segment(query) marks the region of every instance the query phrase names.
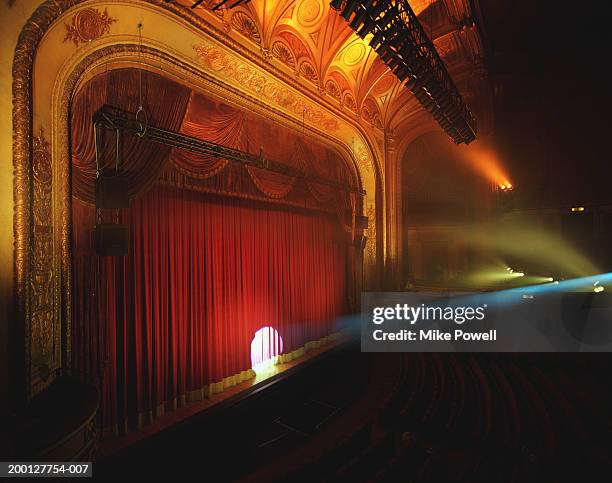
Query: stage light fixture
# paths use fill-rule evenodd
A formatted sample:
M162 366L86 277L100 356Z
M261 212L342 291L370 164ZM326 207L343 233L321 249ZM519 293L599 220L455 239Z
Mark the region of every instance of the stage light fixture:
M343 2L343 0L332 0L330 4L330 7L335 10L340 10L340 8Z
M404 64L402 66L398 68L395 72L395 74L399 81L402 82L408 77L410 73L410 69Z
M362 39L363 39L373 30L375 26L375 22L374 19L367 18L364 22L361 28L361 29L356 32L358 36ZM380 33L380 34L382 38L382 33Z
M416 51L410 43L406 42L399 48L399 53L406 61L410 61L411 64L413 64L416 58Z
M347 21L348 21L350 17L353 13L357 4L357 0L347 0L346 4L340 15L342 17Z
M410 77L410 78L406 84L406 86L409 90L413 92L413 93L420 88L419 79L412 73Z
M375 50L378 55L381 56L385 53L389 51L388 46L387 47L386 43L380 43L376 48Z
M352 20L349 25L353 30L357 30L363 21L366 16L366 12L371 6L374 0L366 0L364 4L359 9Z
M379 0L376 4L371 10L371 11L366 13L366 18L362 27L357 33L358 36L363 39L368 34L376 27L376 20L385 7L385 1L381 1ZM379 33L380 32L385 29L378 29Z
M397 51L402 41L400 34L402 30L400 21L396 21L396 22L388 26L384 31L385 39L387 44L395 50Z
M433 97L434 97L439 100L442 97L443 91L442 87L436 82L435 81L431 83L430 83L428 87L428 89Z
M380 46L376 51L381 59L386 65L394 56L393 52L388 49L384 44L381 44L381 48Z
M427 100L422 103L422 107L429 112L431 112L431 108L432 110L435 105L435 103L434 101L430 99L431 100Z
M450 107L452 103L452 101L446 96L441 96L439 100L440 105L442 109L446 112Z
M397 67L398 67L404 64L403 63L402 59L396 56L395 56L391 58L388 64L389 69L392 71Z
M371 40L370 39L369 45L374 49L375 49L380 45L382 40L383 40L383 35L381 31L377 31L379 32L375 33Z

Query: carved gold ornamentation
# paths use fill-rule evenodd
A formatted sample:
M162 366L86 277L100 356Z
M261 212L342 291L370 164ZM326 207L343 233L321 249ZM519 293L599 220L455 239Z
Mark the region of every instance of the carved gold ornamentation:
M345 93L343 101L343 105L347 107L348 109L354 113L356 113L357 109L357 107L355 101L353 97L350 93Z
M366 51L365 46L361 41L357 41L347 48L342 55L342 59L344 63L348 66L354 66L358 64L362 60L364 56Z
M297 7L297 19L300 25L307 28L316 25L320 20L324 12L323 3L321 0L302 0Z
M232 15L231 22L231 26L236 30L246 37L250 39L257 44L261 44L261 36L256 24L252 18L248 15L242 11L238 11Z
M357 153L357 162L362 169L369 172L371 168L371 164L369 156L366 150L360 147Z
M300 65L299 71L301 75L313 83L318 85L318 75L315 68L311 63L307 61L303 61Z
M383 124L381 119L380 112L376 103L372 97L368 97L364 103L362 110L362 117L373 126L379 129L383 129Z
M275 41L272 46L272 55L291 68L295 68L295 58L289 47L280 41Z
M224 5L220 7L215 10L212 9L219 4L219 0L206 0L200 4L199 7L205 9L209 11L215 15L220 18L223 18L224 14L224 12L228 10L227 9Z
M458 42L456 38L454 33L450 33L446 35L439 38L435 41L434 45L439 55L444 61L447 64L451 64L460 60L460 48L457 44Z
M279 36L289 47L293 53L297 61L303 58L310 59L311 57L310 53L308 49L303 43L300 39L299 39L293 34L289 32L282 32Z
M322 110L312 105L303 98L273 79L263 74L249 65L231 58L226 52L211 45L195 45L194 49L206 67L214 71L222 72L228 77L261 96L267 100L301 117L304 116L305 120L313 124L318 125L329 131L336 131L340 128L337 119L327 114Z
M351 88L346 78L341 72L335 70L331 72L330 72L329 76L337 83L342 93L343 92L351 92Z
M32 202L33 224L33 243L31 249L30 301L31 307L32 354L32 361L44 379L53 368L54 344L54 277L53 254L52 175L52 167L50 146L41 127L39 134L33 140L32 162L33 184L33 198Z
M341 97L341 94L340 89L338 85L334 80L330 79L328 79L325 84L325 89L328 94L339 101L340 101Z
M106 7L103 13L94 8L86 8L79 11L73 15L70 24L65 23L66 31L66 35L63 42L72 41L78 46L81 43L90 42L110 32L110 25L118 20L109 16Z
M372 92L377 93L384 93L388 91L397 82L397 78L389 72L382 77L375 85Z
M365 249L364 251L365 265L371 268L375 267L376 259L376 224L375 209L373 205L369 205L366 212L366 215L368 219L368 226L364 232L364 233L367 238Z
M18 359L24 363L16 368L22 375L21 384L11 390L19 401L25 402L44 387L39 378L54 368L48 366L42 371L42 363L38 368L33 364L32 349L39 352L48 350L44 343L48 338L44 334L34 333L52 324L56 338L59 334L60 321L53 318L49 320L49 312L43 309L48 297L46 278L38 279L32 276L41 263L41 257L49 257L45 254L33 256L41 246L46 251L51 250L51 260L54 250L42 241L49 240L46 235L38 236L38 241L34 244L34 211L44 211L44 190L39 182L33 183L33 149L34 135L32 131L32 74L36 48L52 23L64 12L78 2L74 0L57 0L43 3L35 11L20 33L14 53L12 74L13 120L13 187L14 205L13 224L14 246L14 285L15 289L17 340L12 341L13 350L18 353ZM38 177L45 183L46 179L44 157L39 155ZM40 297L31 303L31 284L38 285L33 292ZM61 362L56 360L52 363L56 366ZM40 341L38 348L33 340ZM34 307L36 315L31 314ZM38 196L33 192L38 189Z

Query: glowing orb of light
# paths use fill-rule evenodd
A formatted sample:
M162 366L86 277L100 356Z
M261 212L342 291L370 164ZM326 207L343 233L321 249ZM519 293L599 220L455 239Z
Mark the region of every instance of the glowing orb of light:
M255 372L261 371L271 367L274 363L274 358L283 352L283 341L277 330L269 326L265 326L256 331L251 343L251 359L252 367Z

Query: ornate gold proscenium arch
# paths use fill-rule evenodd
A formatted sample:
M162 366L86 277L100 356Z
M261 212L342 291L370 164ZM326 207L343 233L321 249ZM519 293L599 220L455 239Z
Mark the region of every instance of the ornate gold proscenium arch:
M15 293L20 360L23 373L20 399L25 402L46 386L61 369L70 368L71 298L72 283L70 238L71 234L69 134L70 101L82 80L99 68L113 68L119 65L142 65L143 59L149 68L156 69L255 111L264 112L292 128L301 123L301 117L281 104L276 105L245 87L244 79L235 78L223 69L212 69L204 63L197 47L203 45L224 48L236 69L249 70L262 76L309 109L338 119L338 130L331 134L316 126L317 113L306 127L310 135L328 144L346 158L353 160L358 179L369 194L359 210L371 217L368 233L371 239L366 267L373 274L380 268L382 243L382 170L369 137L355 119L321 102L292 78L182 6L157 0L145 0L141 2L57 0L43 3L23 28L16 46L13 69L14 246ZM180 28L180 39L144 37L142 50L135 35L137 22L144 19L145 25L155 24L152 33Z

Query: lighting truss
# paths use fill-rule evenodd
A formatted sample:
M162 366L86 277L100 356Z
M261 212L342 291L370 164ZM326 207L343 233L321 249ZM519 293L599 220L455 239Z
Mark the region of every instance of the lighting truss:
M369 44L399 80L414 94L416 98L455 142L468 144L476 138L477 127L475 118L467 106L445 67L436 50L410 6L407 0L333 0L329 3L361 38L371 35Z
M200 154L218 157L242 164L256 167L333 187L342 191L365 195L365 191L353 187L349 185L311 174L291 167L285 164L268 159L261 155L256 155L208 141L193 137L187 135L146 124L137 118L136 114L108 106L105 106L93 114L92 119L95 129L95 137L99 136L100 129L108 129L116 132L121 131L162 144ZM101 142L96 144L100 150ZM98 156L101 156L101 152L97 152Z

